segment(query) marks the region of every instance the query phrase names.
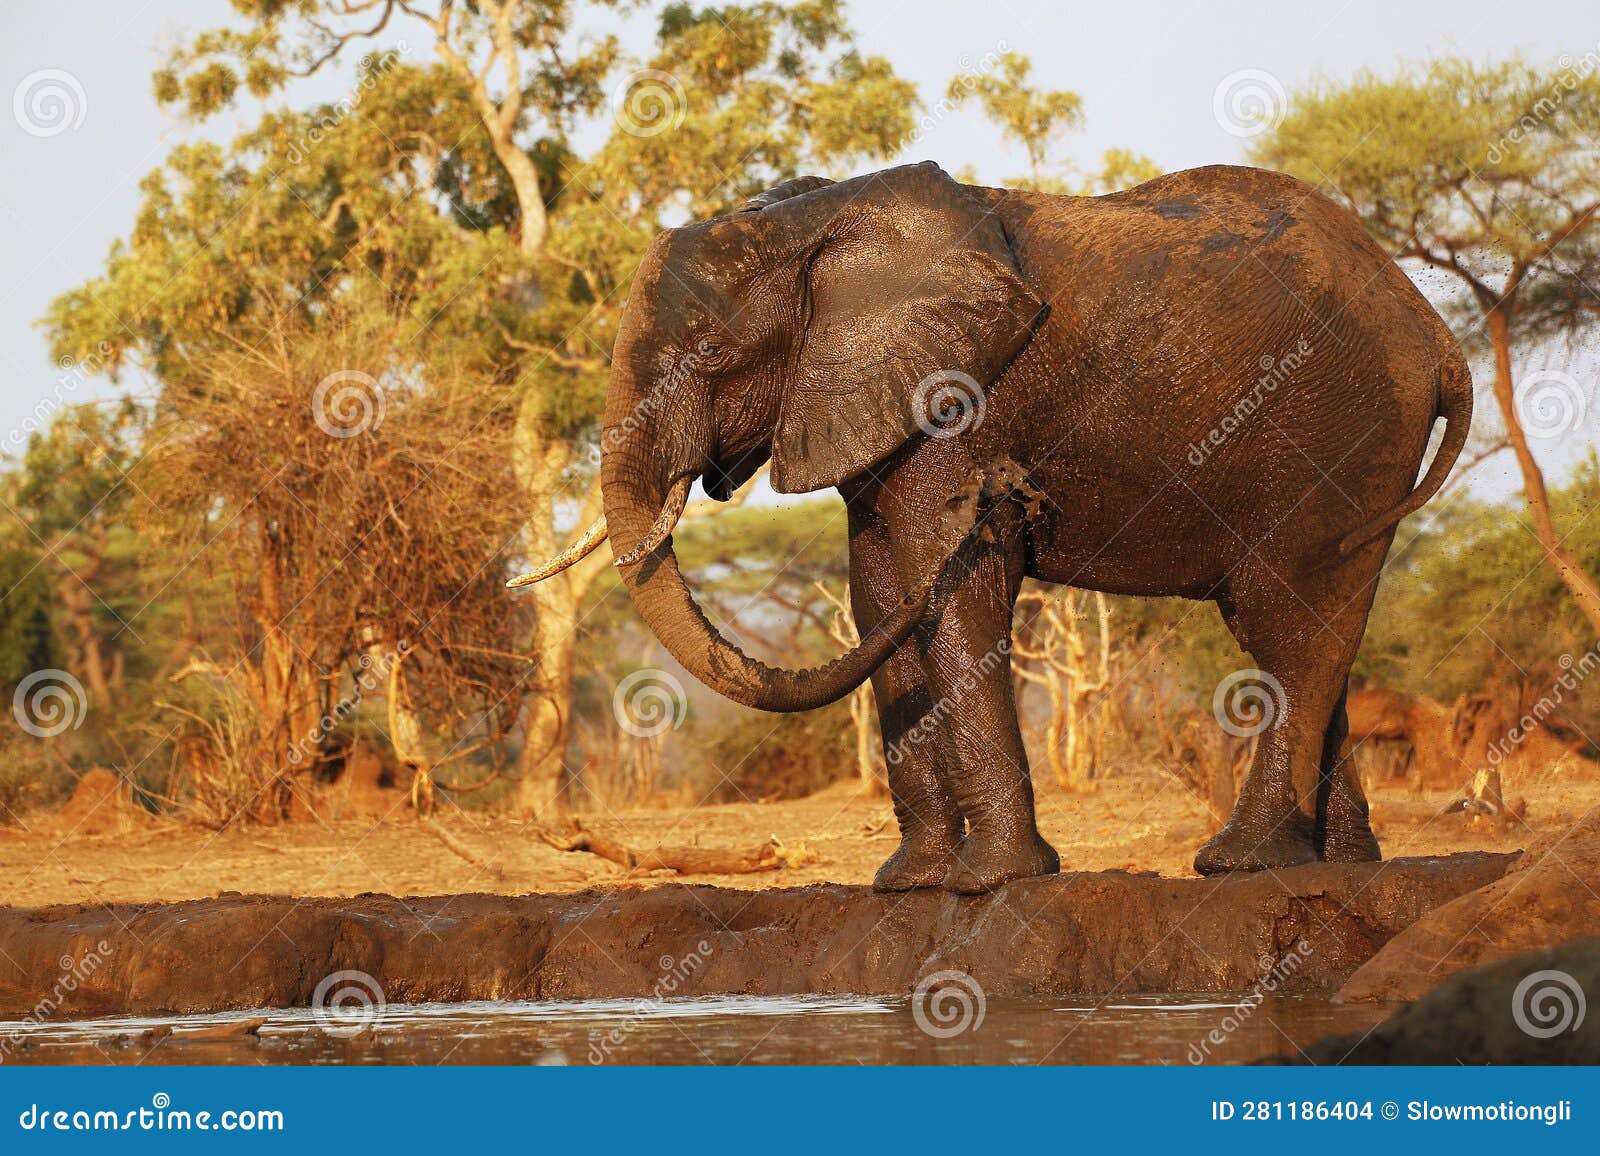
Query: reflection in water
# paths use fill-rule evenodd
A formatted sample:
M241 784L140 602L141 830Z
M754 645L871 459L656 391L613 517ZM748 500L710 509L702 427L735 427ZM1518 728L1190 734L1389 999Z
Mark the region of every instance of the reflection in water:
M1240 1005L1211 994L1184 996L990 1000L957 1032L935 1024L936 1036L923 1029L909 999L826 996L391 1005L361 1023L324 1024L310 1009L255 1012L267 1021L253 1033L218 1039L252 1013L151 1019L123 1018L41 1024L0 1023L5 1062L28 1064L576 1064L1172 1064L1241 1062L1266 1056L1293 1056L1298 1047L1327 1035L1363 1032L1388 1013L1381 1005L1334 1005L1322 997L1274 996L1240 1014Z

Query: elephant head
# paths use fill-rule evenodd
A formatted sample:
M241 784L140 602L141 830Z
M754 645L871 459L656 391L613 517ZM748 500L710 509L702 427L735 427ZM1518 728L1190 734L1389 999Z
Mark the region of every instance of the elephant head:
M929 427L927 382L954 373L980 390L989 386L1026 342L1045 305L1022 281L1004 229L985 204L929 162L835 183L812 177L786 182L727 216L664 232L654 241L639 269L616 338L602 436L604 527L592 526L568 552L513 585L536 581L564 567L609 535L636 608L675 658L704 682L736 701L771 710L805 710L836 700L861 683L908 635L923 611L934 574L854 650L825 666L801 672L766 668L720 636L700 611L678 570L669 537L697 477L713 497L724 499L771 457L774 489L800 493L840 484L876 466Z

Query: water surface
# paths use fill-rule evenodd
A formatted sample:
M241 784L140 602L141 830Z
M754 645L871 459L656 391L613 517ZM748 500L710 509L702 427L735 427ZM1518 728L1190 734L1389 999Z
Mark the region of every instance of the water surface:
M1389 1012L1379 1005L1335 1005L1323 997L1277 996L1243 1007L1228 996L1212 995L992 1000L929 1006L908 999L825 996L396 1005L351 1010L345 1018L303 1008L203 1016L0 1023L0 1062L28 1064L1006 1064L1171 1064L1243 1062L1266 1056L1294 1056L1300 1047L1325 1036L1364 1032ZM229 1039L201 1038L225 1033L255 1015L267 1020L256 1032Z

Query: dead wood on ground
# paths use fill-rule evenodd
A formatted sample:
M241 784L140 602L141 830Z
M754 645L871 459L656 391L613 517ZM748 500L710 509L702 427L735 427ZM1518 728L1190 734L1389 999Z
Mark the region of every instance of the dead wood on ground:
M803 843L787 848L774 836L757 846L742 850L691 846L662 845L646 850L635 849L615 838L584 827L580 821L574 820L566 830L536 825L533 830L542 841L560 851L591 853L631 871L646 872L663 870L685 875L722 875L756 873L817 861L819 857Z

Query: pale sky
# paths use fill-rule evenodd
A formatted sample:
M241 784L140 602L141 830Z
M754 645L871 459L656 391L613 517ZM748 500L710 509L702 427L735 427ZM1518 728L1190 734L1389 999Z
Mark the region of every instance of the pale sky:
M1032 56L1036 84L1080 92L1088 127L1065 140L1060 153L1089 166L1106 147L1143 151L1167 170L1243 159L1244 141L1224 130L1213 110L1219 83L1246 70L1291 90L1317 77L1346 79L1364 67L1384 72L1399 62L1452 53L1483 60L1518 54L1543 64L1600 51L1600 7L1592 0L1552 0L1512 7L1499 0L1357 0L1311 5L1255 0L1203 3L1084 3L1071 0L855 0L848 8L865 51L887 56L899 72L917 83L934 122L905 160L935 159L950 171L972 164L982 180L996 181L1025 171L1020 149L1004 144L975 112L941 112L937 106L950 77L1006 49ZM138 182L177 142L202 136L226 139L245 121L224 117L196 129L157 108L150 94L150 74L167 50L185 34L226 21L232 10L221 0L10 0L0 54L0 89L12 97L12 115L0 118L5 154L0 181L0 449L42 402L64 393L71 401L110 395L113 387L99 380L65 387L35 323L55 295L97 274L113 241L128 234L138 205ZM1596 414L1565 441L1536 447L1556 473L1596 436ZM40 125L38 112L19 111L18 100L43 83L65 97L65 117ZM1504 493L1512 486L1514 464L1503 454L1473 481L1482 493ZM297 91L296 104L344 92L343 73ZM653 21L636 20L632 47L643 52ZM602 13L595 28L615 28L615 17Z

